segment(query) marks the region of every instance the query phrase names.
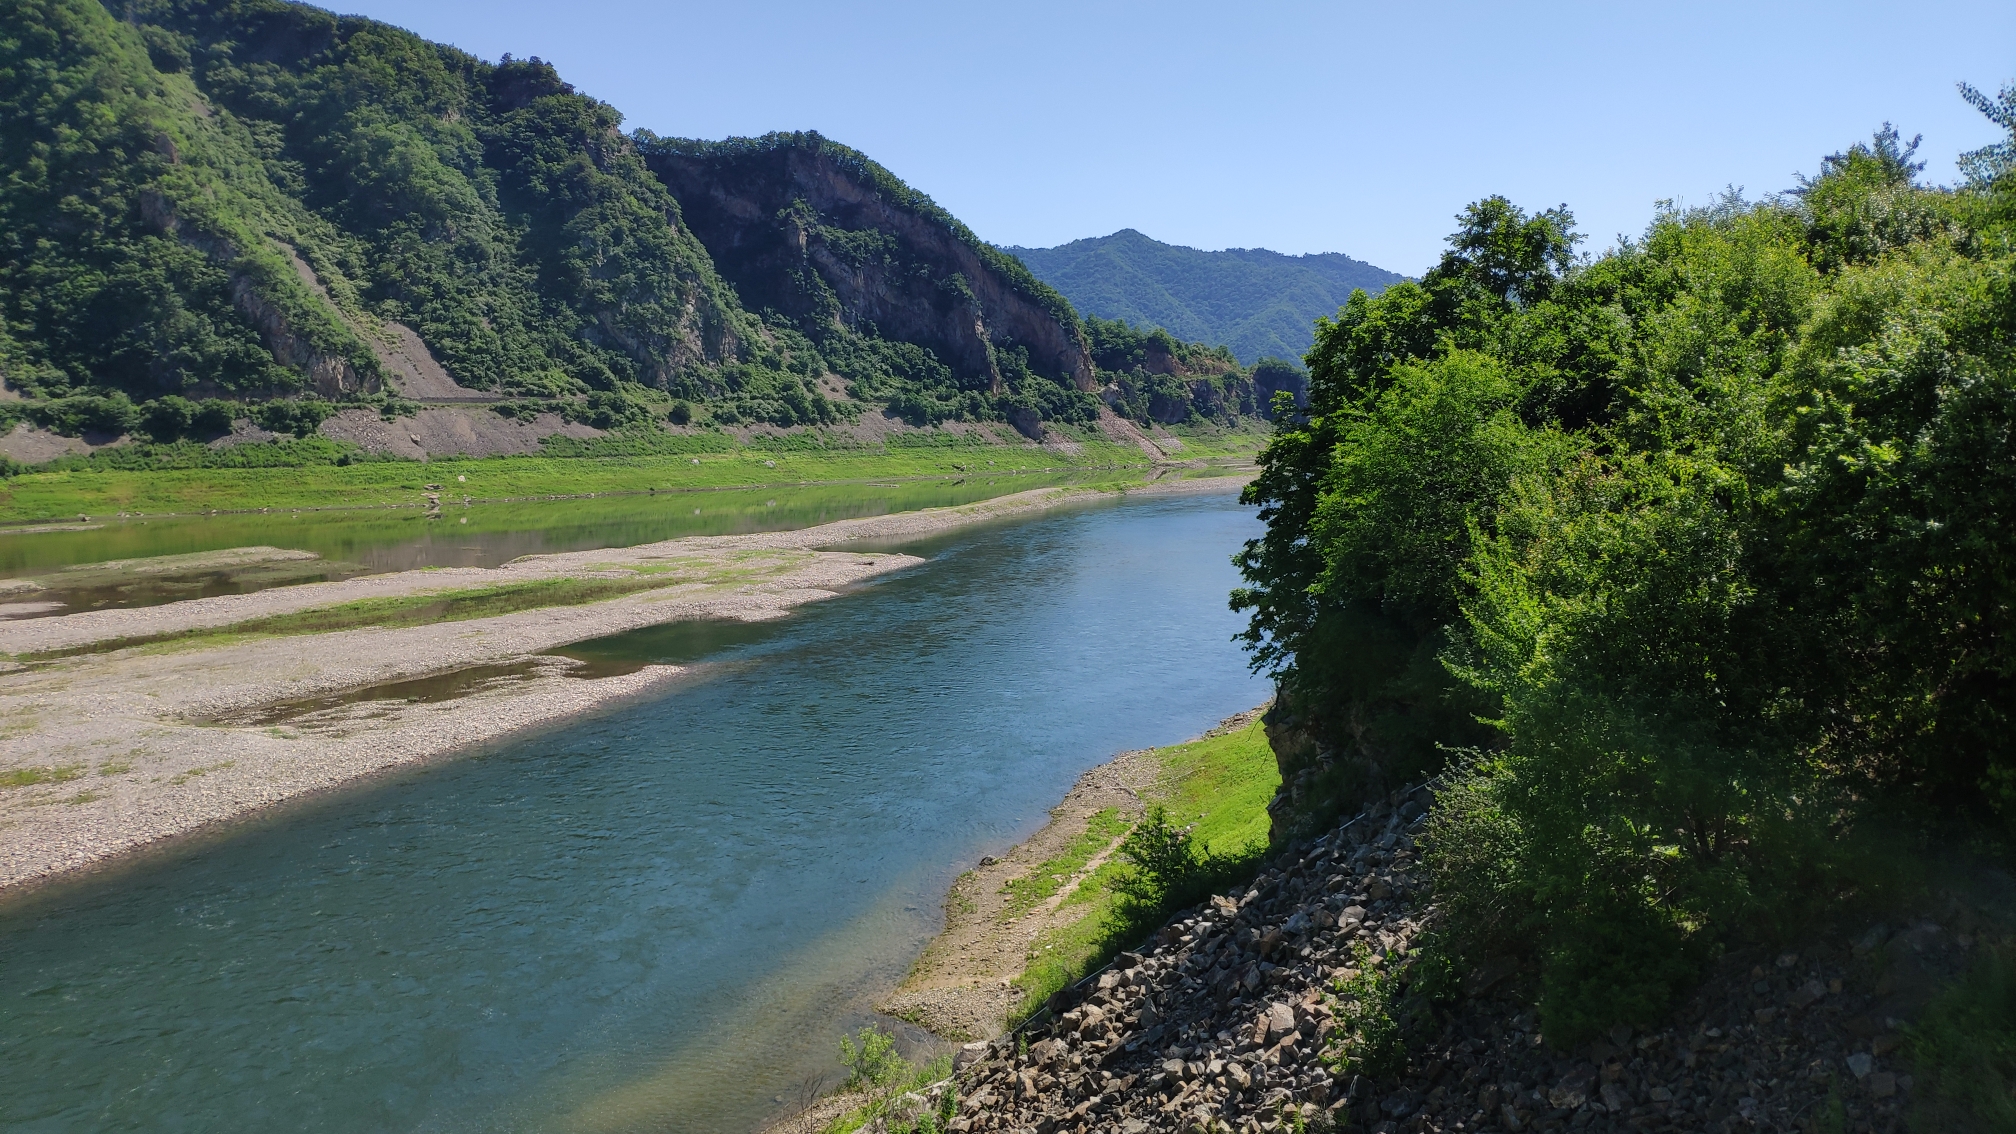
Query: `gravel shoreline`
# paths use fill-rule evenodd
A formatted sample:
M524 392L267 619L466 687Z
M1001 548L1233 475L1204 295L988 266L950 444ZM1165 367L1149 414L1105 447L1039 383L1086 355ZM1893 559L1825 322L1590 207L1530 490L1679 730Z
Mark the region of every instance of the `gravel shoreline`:
M956 507L849 520L795 531L681 539L636 547L529 557L498 568L410 571L148 607L94 611L0 626L0 651L15 655L195 630L352 601L556 577L629 577L679 561L668 586L608 601L448 623L245 640L215 639L85 654L42 664L7 663L0 688L0 895L111 861L141 848L400 765L438 759L649 692L685 671L657 665L626 675L592 679L569 676L565 663L538 666L521 678L438 703L363 702L300 726L242 727L205 723L220 714L483 666L525 663L558 646L664 622L702 618L767 619L922 560L880 551L847 551L848 543L902 539L1114 496L1098 490L1043 489ZM1243 480L1218 476L1129 487L1127 495L1232 492Z

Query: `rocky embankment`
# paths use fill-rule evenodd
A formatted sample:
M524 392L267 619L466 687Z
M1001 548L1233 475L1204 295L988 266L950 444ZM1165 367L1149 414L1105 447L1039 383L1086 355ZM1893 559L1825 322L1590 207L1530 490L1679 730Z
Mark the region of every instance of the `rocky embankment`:
M1216 897L1166 925L1147 947L1052 1001L1051 1014L1022 1033L962 1050L953 1130L1015 1132L1337 1130L1396 1134L1400 1131L1899 1131L1913 1085L1896 1060L1901 1028L1982 943L1982 913L1955 901L1937 921L1920 917L1894 933L1881 925L1798 953L1730 957L1662 1030L1640 1034L1622 1026L1588 1046L1565 1052L1544 1042L1511 964L1471 972L1453 1003L1397 992L1389 1012L1408 1036L1405 1070L1379 1078L1338 1069L1340 1020L1351 1017L1359 964L1408 982L1408 953L1434 907L1417 873L1414 840L1426 818L1427 792L1384 800L1317 839L1288 849L1240 895Z

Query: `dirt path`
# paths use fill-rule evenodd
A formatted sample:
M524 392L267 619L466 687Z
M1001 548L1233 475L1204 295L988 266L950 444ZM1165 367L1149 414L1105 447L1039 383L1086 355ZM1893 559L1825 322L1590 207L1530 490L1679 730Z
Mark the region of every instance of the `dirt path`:
M595 680L569 675L576 666L540 655L565 644L686 618L770 619L921 559L878 551L819 550L859 541L906 538L1067 504L1099 494L1041 489L972 505L848 521L792 532L677 540L637 547L534 557L498 568L415 571L138 608L93 611L0 626L0 649L13 654L95 644L147 634L208 629L345 602L549 578L665 578L666 585L612 600L416 626L259 638L207 637L29 663L10 662L0 672L0 891L101 863L144 846L389 768L453 754L656 689L683 671L667 665ZM271 706L481 668L517 667L523 671L443 701L369 700L293 722L221 724ZM1237 483L1224 479L1151 486L1149 492L1226 492Z
M878 1010L916 1023L948 1039L965 1041L998 1035L1021 994L1010 983L1023 972L1031 945L1045 932L1076 920L1077 912L1058 913L1063 900L1117 848L1117 839L1048 899L1018 916L1007 884L1030 876L1036 868L1061 854L1085 833L1094 814L1113 808L1132 820L1146 811L1139 794L1153 786L1160 769L1149 751L1126 752L1082 775L1038 833L996 859L988 859L956 879L945 900L946 928L930 942L902 985Z
M1084 773L1055 809L1044 829L998 858L989 857L957 879L945 899L945 929L930 942L906 979L877 1010L913 1022L951 1040L960 1042L999 1036L1022 994L1015 985L1039 936L1066 927L1086 916L1084 910L1063 908L1072 893L1117 853L1122 837L1117 837L1089 859L1057 891L1034 908L1018 915L1009 886L1065 852L1086 832L1094 816L1111 807L1133 822L1160 793L1164 769L1153 750L1128 751ZM1213 736L1246 727L1263 709L1254 709L1226 719L1204 735Z

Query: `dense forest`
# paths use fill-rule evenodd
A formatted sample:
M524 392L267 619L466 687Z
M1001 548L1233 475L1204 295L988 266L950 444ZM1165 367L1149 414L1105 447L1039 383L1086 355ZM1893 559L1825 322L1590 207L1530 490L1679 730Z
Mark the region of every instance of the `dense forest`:
M2016 89L1961 92L2011 137L1962 157L1963 185L1924 185L1912 142L1890 129L1834 155L1783 195L1660 212L1641 237L1591 259L1565 210L1528 213L1499 197L1472 204L1434 269L1373 296L1358 293L1316 331L1306 419L1281 423L1250 494L1268 528L1242 555L1250 644L1283 693L1274 728L1305 817L1432 772L1447 777L1426 843L1443 917L1439 947L1446 967L1509 956L1529 962L1547 1035L1568 1043L1617 1023L1650 1024L1721 948L1783 939L1881 889L1914 845L2002 847L2016 820L2016 233Z
M0 401L0 416L68 432L136 433L161 441L212 434L248 414L277 429L304 434L342 403L406 411L407 372L416 366L522 413L544 407L604 427L766 422L781 426L835 424L874 405L921 424L951 419L1086 423L1108 405L1148 422L1148 400L1092 368L1084 327L1070 303L879 165L813 133L705 144L621 132L618 111L577 91L540 59L484 61L384 24L277 0L9 0L0 48L0 375L24 401ZM1188 387L1161 421L1220 417L1266 404L1249 396L1191 398ZM1251 375L1230 361L1211 376L1247 390ZM717 223L754 209L761 233Z
M1008 248L1040 278L1069 298L1081 312L1163 330L1183 339L1225 345L1238 360L1251 366L1264 358L1298 359L1311 347L1314 320L1334 313L1358 288L1373 294L1405 277L1338 253L1291 256L1262 249L1232 249L1210 252L1162 243L1130 228L1108 236L1078 240L1049 249Z

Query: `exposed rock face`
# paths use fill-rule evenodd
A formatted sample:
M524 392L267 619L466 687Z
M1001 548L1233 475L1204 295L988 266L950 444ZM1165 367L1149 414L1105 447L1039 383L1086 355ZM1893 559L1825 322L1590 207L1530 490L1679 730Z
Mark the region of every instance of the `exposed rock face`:
M1259 403L1263 406L1269 405L1275 392L1285 392L1290 393L1298 407L1307 405L1307 375L1288 368L1266 367L1256 371L1254 378Z
M680 203L684 219L750 310L777 310L810 330L829 322L928 347L952 367L964 386L998 392L1004 387L999 351L1026 351L1028 369L1092 390L1094 369L1078 322L1068 304L1009 257L981 243L961 223L862 155L810 132L714 143L640 136L640 147L650 168Z
M343 354L339 347L360 345L354 338L332 350L314 341L317 337L300 326L304 315L311 321L319 317L330 329L339 326L351 331L347 321L295 249L280 246L306 294L284 295L289 286L285 276L267 276L253 258L245 256L233 241L184 223L173 201L158 191L146 190L139 195L141 222L158 235L173 238L199 251L230 274L230 293L234 307L257 331L277 362L305 374L310 391L332 399L381 389L377 373L360 372L352 359Z

